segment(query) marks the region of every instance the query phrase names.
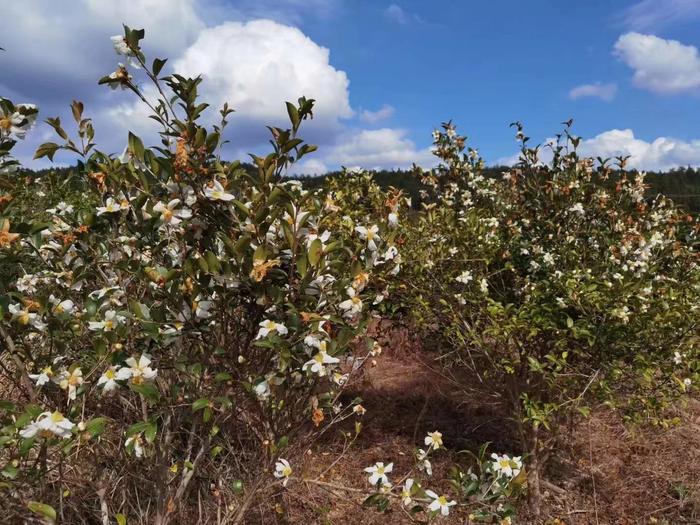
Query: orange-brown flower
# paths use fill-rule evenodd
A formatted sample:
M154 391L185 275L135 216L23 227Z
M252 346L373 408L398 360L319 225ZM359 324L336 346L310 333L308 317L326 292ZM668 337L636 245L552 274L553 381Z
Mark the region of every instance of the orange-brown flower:
M318 408L313 409L312 417L312 421L315 427L318 427L324 420L324 414L322 410Z
M253 264L253 268L250 273L250 277L256 282L261 282L265 277L271 268L279 266L281 260L277 259L273 259L266 261L256 260Z
M2 226L0 226L0 248L9 246L13 242L19 238L19 234L9 232L10 226L9 220L5 220L2 222Z

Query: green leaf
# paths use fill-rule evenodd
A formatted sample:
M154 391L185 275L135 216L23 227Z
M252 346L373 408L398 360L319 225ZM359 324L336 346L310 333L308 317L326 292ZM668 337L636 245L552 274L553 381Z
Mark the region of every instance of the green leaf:
M210 405L210 400L206 398L202 398L197 400L192 404L192 410L195 412L200 410Z
M142 395L147 399L151 401L155 402L159 399L160 395L159 391L154 384L150 383L144 383L142 384L131 384L130 387L131 390Z
M128 139L128 143L129 149L132 154L137 160L142 161L144 160L144 156L145 150L142 140L137 136L130 132L129 131Z
M120 513L115 515L116 520L118 525L127 525L127 519L125 515Z
M55 523L56 519L56 512L52 506L42 503L34 501L30 501L27 505L30 511L34 513L42 516L47 519L52 523Z
M152 70L153 74L157 77L160 73L162 69L167 61L167 59L163 59L155 58L153 61Z
M290 102L286 102L287 111L294 130L298 128L300 121L299 113L295 105Z
M323 247L322 243L320 239L315 239L311 244L308 251L308 259L312 266L316 266L320 260L323 251Z
M155 422L149 421L146 426L144 435L148 443L153 443L156 437L158 428Z
M85 429L93 438L98 436L104 432L107 422L107 418L103 417L99 417L91 420L86 423Z
M52 162L56 151L61 147L57 144L49 142L43 144L38 147L34 155L33 159L39 159L44 157L48 157Z

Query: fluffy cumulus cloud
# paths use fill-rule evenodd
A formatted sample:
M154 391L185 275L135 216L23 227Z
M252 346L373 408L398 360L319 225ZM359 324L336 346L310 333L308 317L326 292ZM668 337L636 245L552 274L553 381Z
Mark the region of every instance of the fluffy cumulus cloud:
M700 58L696 47L689 45L685 45L675 40L668 40L652 35L631 32L620 36L614 47L616 55L626 64L634 70L634 83L639 87L660 93L675 93L698 90L700 86Z
M295 173L312 174L322 173L321 167L336 166L344 166L348 168L381 169L408 168L414 164L427 168L432 167L436 164L436 158L429 148L419 149L412 140L408 138L405 130L390 128L384 128L373 130L356 130L348 132L340 136L336 144L327 147L314 159L295 168Z
M700 17L700 3L696 0L642 0L637 3L629 7L622 12L621 19L623 25L632 29L639 30L644 30L655 29L667 26L674 23L692 21Z
M201 73L205 80L202 86L203 97L216 106L228 101L240 117L258 121L276 121L286 117L285 100L296 101L301 95L316 99L314 124L328 126L353 115L349 102L348 79L345 73L334 68L329 61L329 50L318 45L296 28L268 20L258 20L245 23L229 22L202 31L197 39L174 64L174 69L181 74L193 76Z
M597 98L606 101L612 101L617 93L617 85L614 83L601 84L603 83L596 83L594 84L585 84L572 88L569 93L569 98L573 100L590 97Z
M0 44L8 50L0 55L0 66L11 73L0 78L0 93L15 99L39 103L43 116L59 115L70 121L67 105L74 97L86 101L86 114L94 118L99 146L106 151L121 152L128 129L143 135L149 143L156 143L154 123L147 118L148 110L129 94L96 87L96 79L112 71L118 61L108 37L121 32L121 23L146 28L145 50L149 57L170 57L166 72L203 76L200 93L212 107L204 113L211 122L218 118L217 109L226 102L237 111L230 118L228 154L239 157L250 151L265 151L268 135L265 125L288 126L285 103L303 96L316 99L314 119L304 124L303 138L320 146L320 154L306 159L302 168L316 174L343 165L374 167L404 167L428 157L400 129L367 130L352 128L350 119L372 125L392 116L394 109L388 104L375 111L356 112L351 108L348 75L332 65L330 52L293 26L303 16L332 17L340 0L244 0L231 4L223 0L125 0L121 2L104 2L100 0L73 0L58 8L53 0L30 0L3 5L3 16L11 20L0 36ZM27 161L38 143L51 137L51 131L41 126L17 153ZM155 95L146 87L146 95Z
M599 156L604 158L625 155L630 155L629 165L634 168L646 170L667 170L674 167L685 166L700 166L700 140L685 141L669 137L659 137L650 142L635 137L632 129L613 129L600 134L583 142L581 152L586 155Z
M658 137L650 142L636 137L632 129L613 129L601 133L594 137L582 141L579 147L579 153L584 156L607 158L613 158L619 156L629 156L628 167L641 170L654 171L665 171L675 167L683 167L687 166L700 167L700 139L687 141L670 137ZM518 162L518 154L508 157L498 159L495 164L500 165L512 165ZM543 162L549 162L552 156L549 148L543 147L540 157ZM553 139L546 139L544 143L553 142Z
M3 24L0 43L6 50L0 58L4 71L12 71L3 79L16 85L16 89L24 91L40 90L41 96L63 95L62 85L77 82L92 81L114 62L114 54L108 37L122 32L121 23L127 23L134 27L144 27L147 32L149 49L156 53L171 56L180 52L192 43L204 25L197 13L195 0L129 0L121 2L108 2L101 0L75 0L58 4L53 0L27 0L20 2L4 2L2 9L3 19L12 22Z
M361 111L359 115L360 120L367 123L372 124L385 120L389 118L394 114L395 110L392 106L385 104L380 109L375 111L365 110Z

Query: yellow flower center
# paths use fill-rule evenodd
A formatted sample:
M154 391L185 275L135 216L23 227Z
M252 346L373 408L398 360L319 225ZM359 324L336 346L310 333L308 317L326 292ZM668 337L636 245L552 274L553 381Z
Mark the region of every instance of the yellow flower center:
M502 459L498 461L501 468L506 468L510 466L510 460L506 459Z
M20 324L25 325L29 324L30 319L29 314L27 311L23 311L18 315L18 319L20 323Z
M276 323L273 321L267 321L266 326L267 329L270 330L276 330Z
M10 129L12 125L12 123L9 117L5 117L0 119L0 129L4 130L6 131Z
M359 297L355 296L351 298L352 303L356 305L361 303L361 299Z
M114 321L110 320L106 320L104 323L104 326L105 330L112 330L114 327Z
M383 475L385 471L385 467L382 466L377 468L377 472L379 475Z
M438 499L439 504L442 506L448 505L447 504L448 502L446 497L444 496L440 496Z
M172 220L173 216L173 212L169 209L167 209L163 211L162 216L163 219L168 222Z
M289 477L291 475L292 471L291 467L284 467L282 471L282 475L285 477Z
M51 421L54 423L59 423L65 419L63 415L59 412L55 412L51 414Z
M114 379L115 375L116 375L113 369L108 369L104 374L106 378L110 380Z

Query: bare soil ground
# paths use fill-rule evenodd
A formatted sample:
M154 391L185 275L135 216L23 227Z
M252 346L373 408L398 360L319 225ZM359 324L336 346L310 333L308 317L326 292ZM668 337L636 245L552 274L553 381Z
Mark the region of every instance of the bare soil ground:
M518 452L509 423L497 415L485 399L467 403L442 374L430 354L408 338L405 330L394 330L384 327L383 352L352 387L353 393L362 397L367 413L364 418L364 429L355 445L342 454L344 441L340 433L323 443L324 455L309 449L302 475L306 477L321 475L341 454L340 459L321 478L328 486L311 485L288 493L289 523L355 525L416 523L395 503L387 515L362 507L363 494L338 490L335 486L366 487L366 476L361 470L377 461L394 461L394 480L409 471L413 464L412 453L427 431L441 430L447 449L434 455L431 489L449 491L446 470L457 457L457 450L474 449L489 440L493 451ZM608 410L595 410L591 417L577 423L565 437L565 447L550 464L545 476L548 483L544 496L544 516L540 521L528 517L525 504L515 523L559 525L620 524L700 524L700 401L690 400L684 410L683 424L667 430L630 428L624 425L619 416ZM440 522L446 524L469 524L467 509L459 509Z

